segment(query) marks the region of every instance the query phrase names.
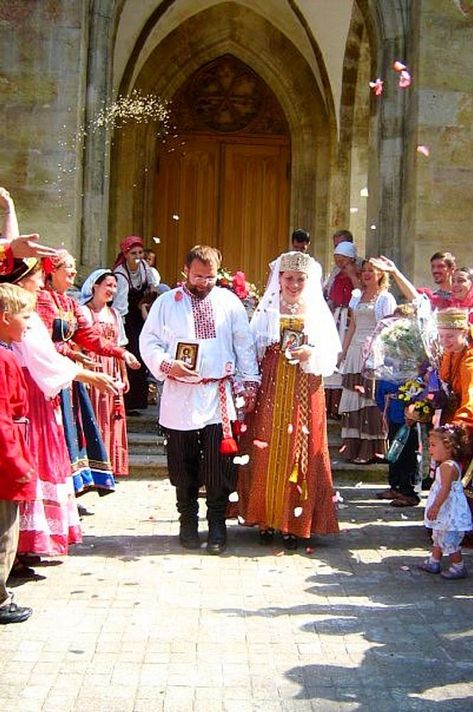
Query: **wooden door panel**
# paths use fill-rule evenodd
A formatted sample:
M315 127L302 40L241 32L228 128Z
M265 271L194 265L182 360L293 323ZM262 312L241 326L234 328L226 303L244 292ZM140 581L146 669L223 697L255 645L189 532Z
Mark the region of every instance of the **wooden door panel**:
M158 250L158 267L164 280L173 285L180 278L186 252L197 243L216 244L218 209L218 185L219 145L214 141L193 138L185 141L182 150L161 154L159 161L159 170L157 182L157 218L156 229L161 241Z
M268 263L288 246L288 191L287 168L289 154L287 146L270 145L223 144L222 177L222 197L220 205L221 215L219 230L218 245L222 252L224 265L231 270L243 269L249 279L263 285L266 279Z

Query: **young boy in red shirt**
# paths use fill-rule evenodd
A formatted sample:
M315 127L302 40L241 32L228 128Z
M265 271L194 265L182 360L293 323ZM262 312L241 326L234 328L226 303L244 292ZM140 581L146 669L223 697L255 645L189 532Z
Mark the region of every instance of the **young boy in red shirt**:
M21 622L30 617L33 609L19 606L12 601L12 594L6 589L6 583L15 559L19 532L19 502L35 498L36 474L27 441L28 416L28 392L21 368L10 348L12 342L21 341L26 330L29 317L34 309L35 296L15 285L0 284L0 624Z

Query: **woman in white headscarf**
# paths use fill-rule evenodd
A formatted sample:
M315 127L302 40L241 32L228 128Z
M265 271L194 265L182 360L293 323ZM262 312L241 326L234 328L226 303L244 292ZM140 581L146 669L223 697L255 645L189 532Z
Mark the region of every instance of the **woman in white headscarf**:
M322 295L320 265L308 255L300 252L290 252L282 255L276 260L264 295L252 319L251 323L262 371L262 382L254 412L248 417L247 430L241 439L241 453L249 455L249 462L240 468L238 489L240 521L248 525L258 525L262 544L271 542L276 531L282 532L284 547L295 550L298 538L309 539L312 533L322 534L338 532L333 493L327 436L323 379L334 371L341 345L332 316Z
M114 477L128 475L128 446L124 394L130 387L125 363L113 356L105 356L92 352L88 354L96 363L98 369L111 376L120 387L118 394L105 393L91 387L89 394L104 444L110 458ZM83 312L89 324L96 327L101 336L120 348L128 343L121 317L117 310L110 306L117 289L117 279L110 269L97 269L88 276L81 289L80 300Z

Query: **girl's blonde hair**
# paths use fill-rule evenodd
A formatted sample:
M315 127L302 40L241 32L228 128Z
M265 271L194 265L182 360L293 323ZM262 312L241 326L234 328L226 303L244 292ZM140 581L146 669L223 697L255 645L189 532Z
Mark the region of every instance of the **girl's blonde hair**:
M36 303L36 295L14 284L0 284L0 312L7 312L13 315L17 314L24 310L33 311Z
M445 446L451 451L452 457L456 460L464 460L471 457L471 441L468 433L462 425L452 424L446 424L435 428L431 431L431 435L437 435Z

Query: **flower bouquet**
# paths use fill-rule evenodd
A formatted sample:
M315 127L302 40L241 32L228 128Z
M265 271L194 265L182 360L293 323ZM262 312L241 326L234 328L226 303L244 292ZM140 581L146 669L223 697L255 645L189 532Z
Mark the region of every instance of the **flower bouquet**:
M237 271L233 274L224 268L219 268L217 275L217 286L229 289L241 300L250 319L258 304L260 297L256 285L246 280L245 272L241 271Z
M400 381L415 378L422 363L427 360L427 356L417 320L413 318L403 318L391 317L381 321L378 326L366 349L366 366L373 371L376 378L396 383Z
M432 402L427 398L420 400L416 400L407 405L406 410L407 417L411 420L421 423L428 423L432 422L432 419L435 412Z

